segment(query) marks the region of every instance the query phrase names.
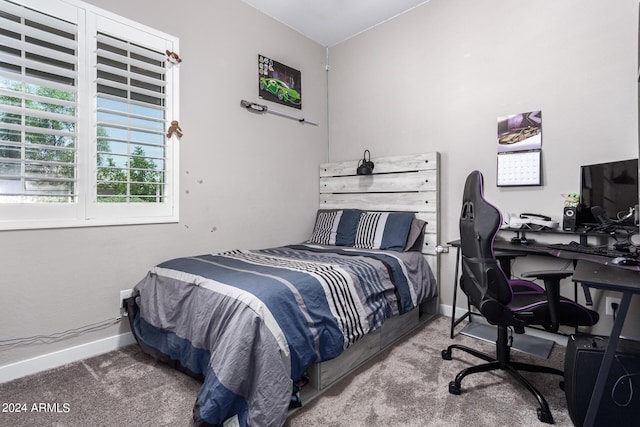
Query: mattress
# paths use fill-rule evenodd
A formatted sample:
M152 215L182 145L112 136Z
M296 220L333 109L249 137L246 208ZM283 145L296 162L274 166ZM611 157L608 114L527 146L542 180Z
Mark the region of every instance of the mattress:
M421 253L355 249L348 247L304 244L257 250L237 250L220 253L172 259L153 267L135 287L130 306L130 320L134 335L144 351L203 381L194 409L194 424L198 426L220 425L231 420L242 426L281 426L287 417L293 382L301 377L309 365L335 358L368 333L380 327L388 317L404 314L436 295L436 283L433 274Z

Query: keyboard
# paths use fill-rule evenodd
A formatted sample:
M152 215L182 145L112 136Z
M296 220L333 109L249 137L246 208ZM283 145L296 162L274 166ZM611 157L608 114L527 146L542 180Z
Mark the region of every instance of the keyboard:
M587 246L578 244L551 244L547 247L554 249L600 256L615 258L617 257L632 258L637 258L639 253L633 252L627 252L604 247Z

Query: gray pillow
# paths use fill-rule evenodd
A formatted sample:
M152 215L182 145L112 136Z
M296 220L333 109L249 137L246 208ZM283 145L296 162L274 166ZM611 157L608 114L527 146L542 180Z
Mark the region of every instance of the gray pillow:
M428 222L415 218L414 218L411 224L405 246L403 251L417 251L421 252L424 241L424 229L427 223Z

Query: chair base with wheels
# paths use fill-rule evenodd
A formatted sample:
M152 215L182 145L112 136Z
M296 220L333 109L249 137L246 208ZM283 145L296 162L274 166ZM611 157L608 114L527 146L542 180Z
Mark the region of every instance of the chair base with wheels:
M503 370L508 373L529 391L537 400L539 405L537 412L538 419L543 423L554 424L554 420L547 402L543 395L525 378L518 371L534 372L554 374L563 377L564 375L563 371L554 368L512 361L510 357L510 352L508 331L506 326L497 326L496 357L490 356L472 348L457 344L450 345L447 349L441 351L441 355L444 360L452 360L452 349L463 351L487 362L486 364L475 365L462 370L457 375L454 381L449 382L449 393L456 395L461 395L461 382L468 375L476 373L487 372L495 370ZM563 389L563 384L561 380L558 385Z

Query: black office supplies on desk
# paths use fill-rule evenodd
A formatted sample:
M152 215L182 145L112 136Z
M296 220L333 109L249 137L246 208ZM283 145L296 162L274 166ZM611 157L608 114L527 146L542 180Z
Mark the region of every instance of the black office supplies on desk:
M605 247L589 246L577 244L563 244L560 243L556 244L551 244L547 245L549 248L566 251L582 253L585 254L602 256L614 258L620 257L631 258L637 258L638 254L634 252L628 252L612 249Z

